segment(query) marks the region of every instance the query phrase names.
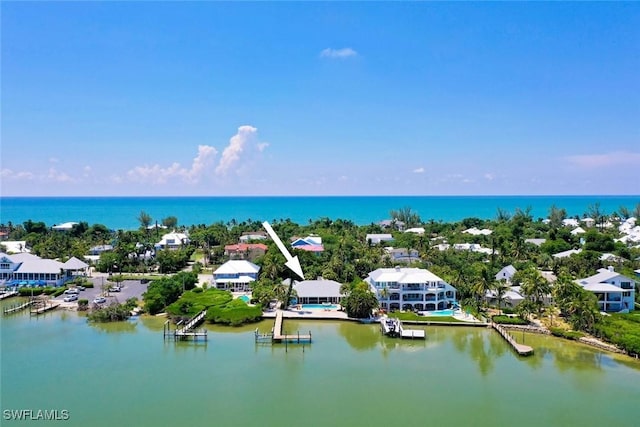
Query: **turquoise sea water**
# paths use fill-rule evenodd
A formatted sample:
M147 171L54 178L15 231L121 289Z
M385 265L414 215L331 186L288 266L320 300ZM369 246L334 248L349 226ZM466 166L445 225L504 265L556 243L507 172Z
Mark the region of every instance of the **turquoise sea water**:
M640 364L635 360L602 352L574 342L545 336L517 334L516 338L535 348L533 357L519 358L496 332L485 328L425 326L427 340L401 340L382 336L377 325L364 325L352 322L284 320L288 331L312 331L312 345L266 345L254 343L254 329L267 333L273 326L273 319L237 328L206 325L210 333L207 344L163 341L162 333L163 318L143 316L133 321L92 325L75 312L58 311L37 318L25 313L0 318L1 359L0 398L1 410L67 410L70 418L54 425L104 427L136 425L142 427L186 426L350 426L520 426L573 426L634 425L637 417L637 399L640 394ZM1 419L0 426L44 425L42 421L25 422Z
M599 202L602 212L610 213L622 206L632 209L640 200L640 195L628 196L381 196L333 197L97 197L0 197L0 223L21 223L29 219L43 221L49 226L69 221L85 221L90 224L101 223L113 229L131 229L139 227L137 217L143 210L159 221L168 216L176 216L181 224L186 225L249 220L270 221L289 218L300 224L322 217L348 219L360 225L367 224L389 218L389 210L409 206L426 221L457 221L468 217L495 218L498 208L511 212L517 208L524 209L531 206L534 218L546 217L551 205L566 209L570 216L581 215L586 212L589 206Z

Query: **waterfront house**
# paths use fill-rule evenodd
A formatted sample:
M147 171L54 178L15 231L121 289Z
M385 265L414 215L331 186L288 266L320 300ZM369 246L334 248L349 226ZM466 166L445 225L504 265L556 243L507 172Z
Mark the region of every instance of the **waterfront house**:
M173 250L179 249L189 244L190 240L185 233L172 232L164 235L163 236L161 241L155 244L155 249L158 250L166 249Z
M517 271L513 265L508 265L500 270L496 275L494 279L498 281L503 280L508 283L511 283L512 278Z
M386 242L393 241L394 239L392 235L387 233L383 234L367 234L365 240L367 242L372 245L376 245L381 243L382 242Z
M579 223L577 219L571 218L565 218L567 219L563 219L562 222L563 226L568 227L572 227L574 228L579 226Z
M5 253L0 253L0 280L5 282L9 286L60 286L73 277L74 268L69 264L65 266L65 264L56 260L44 259L29 253L22 253L9 255Z
M342 285L338 282L331 280L326 280L321 277L316 280L306 280L294 283L293 288L296 292L298 304L313 304L330 303L339 304L345 296L339 291Z
M229 260L213 272L213 278L212 283L216 288L236 292L246 292L251 291L251 283L257 280L260 269L257 265L245 260Z
M240 244L226 245L224 248L224 255L230 259L234 259L247 260L252 261L259 257L264 255L268 249L267 245L259 243L238 243Z
M376 295L380 303L380 307L386 310L397 310L424 311L441 310L449 308L456 302L456 289L439 277L428 270L417 268L406 268L397 267L393 268L380 268L370 273L365 280Z
M615 272L614 268L610 266L611 267L598 269L598 273L589 277L577 280L577 283L586 290L595 294L598 300L598 306L601 311L607 312L634 311L636 281L619 273Z
M571 231L570 234L574 236L576 236L580 234L584 234L587 232L581 227L577 227Z

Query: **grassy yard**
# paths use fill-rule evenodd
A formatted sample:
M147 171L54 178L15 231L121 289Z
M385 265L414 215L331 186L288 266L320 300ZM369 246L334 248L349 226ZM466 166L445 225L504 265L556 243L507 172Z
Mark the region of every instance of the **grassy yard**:
M400 320L405 321L412 321L435 322L450 322L463 323L463 322L450 316L420 316L415 313L411 312L394 312L389 314L389 317L396 317Z

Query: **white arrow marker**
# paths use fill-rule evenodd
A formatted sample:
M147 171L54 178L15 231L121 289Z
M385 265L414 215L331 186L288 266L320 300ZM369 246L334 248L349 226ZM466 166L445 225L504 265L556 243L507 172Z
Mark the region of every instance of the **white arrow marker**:
M270 236L287 260L288 261L284 264L303 280L305 279L299 260L297 256L293 257L289 252L275 232L269 223L266 221L262 223L262 224Z

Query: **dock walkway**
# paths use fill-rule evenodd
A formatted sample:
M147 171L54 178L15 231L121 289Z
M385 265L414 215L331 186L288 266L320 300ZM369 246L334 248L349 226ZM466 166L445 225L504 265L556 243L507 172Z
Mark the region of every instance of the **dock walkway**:
M32 308L30 310L30 314L33 315L40 315L45 313L46 312L57 308L60 304L59 302L45 302L43 303L36 303L32 304Z
M15 304L11 306L4 309L3 312L4 315L8 315L16 313L23 310L27 308L33 304L33 300L32 300L19 304Z
M282 310L277 310L274 323L274 326L270 334L261 334L256 328L255 333L255 339L256 343L260 342L283 343L281 342L290 343L312 343L312 336L310 330L308 334L301 334L298 332L294 334L289 334L283 333L283 314Z
M517 343L507 330L501 326L497 324L492 322L491 325L514 349L519 355L524 356L528 356L533 354L533 349L532 347Z
M182 328L175 327L177 328L171 332L171 327L169 319L166 321L163 327L163 335L164 339L171 338L175 340L188 340L190 339L195 341L200 339L207 341L207 329L195 329L195 327L203 321L206 315L206 310L203 310L186 322ZM180 321L176 326L181 325L182 321Z
M17 291L12 291L10 292L6 292L0 293L0 300L7 298L9 298L15 296L19 294Z

